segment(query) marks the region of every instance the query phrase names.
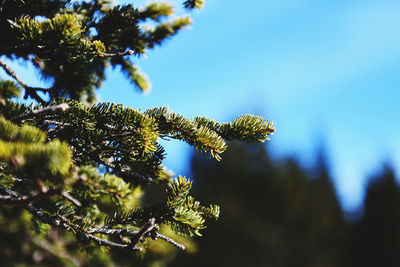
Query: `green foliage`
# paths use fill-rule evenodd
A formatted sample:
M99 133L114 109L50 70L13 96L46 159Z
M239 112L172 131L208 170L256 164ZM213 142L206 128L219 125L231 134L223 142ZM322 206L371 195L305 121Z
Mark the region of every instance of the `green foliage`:
M34 178L43 177L50 180L55 178L55 176L68 173L71 165L71 153L66 143L62 143L57 140L49 143L45 143L45 134L34 127L25 125L21 128L0 116L0 160L9 164L5 172L13 170L18 174L28 178ZM41 165L41 169L36 167Z
M204 0L186 0L184 3L184 7L189 10L197 8L202 8L202 7L205 2Z
M154 2L149 4L144 8L140 10L140 17L144 19L149 18L150 18L158 23L161 19L173 14L173 9L170 3L162 3Z
M264 142L275 130L272 123L259 117L248 115L240 116L232 122L221 124L205 118L188 119L165 108L156 108L143 111L113 103L95 103L95 90L101 87L106 67L119 67L128 80L142 92L150 89L150 83L146 76L134 62L134 58L159 45L193 22L188 15L178 16L169 3L152 3L140 8L133 5L114 5L109 1L70 1L31 0L27 1L3 1L0 5L0 36L8 36L0 39L0 66L13 81L0 79L0 226L7 225L7 220L13 223L21 234L15 234L7 227L1 228L0 234L7 238L19 238L25 249L12 248L23 256L7 252L0 252L0 257L12 265L19 263L63 266L80 265L110 266L114 262L121 264L132 263L138 259L133 252L144 251L147 259L167 259L166 253L174 255L168 245L181 249L191 245L189 237L200 236L210 220L218 219L220 210L218 205L203 206L189 194L193 182L181 176L174 177L163 164L166 153L160 143L161 139L176 139L187 143L207 157L219 160L227 147L226 140L236 139L246 142ZM38 73L51 85L47 88L32 87L13 71L8 62L16 59L33 63ZM165 186L165 191L157 203L146 203L151 187L158 188ZM204 1L183 1L184 7L190 10L203 7ZM29 105L14 101L21 91L34 102ZM92 257L83 257L82 248L89 253ZM40 256L31 258L37 250ZM107 247L107 251L98 247Z
M155 118L160 127L160 134L164 137L168 137L182 140L195 147L195 149L201 153L219 160L219 155L226 150L226 144L224 139L229 140L235 139L248 142L263 142L268 139L268 135L272 134L275 130L272 123L260 117L251 115L244 115L237 118L231 123L227 123L221 124L205 118L201 118L197 117L193 120L189 120L178 114L172 112L168 112L168 108L155 108L145 112L150 116Z
M32 19L26 18L19 19L13 26L17 29L18 46L22 48L26 46L33 49L33 53L41 60L51 60L60 57L66 57L65 61L78 61L83 62L93 60L94 57L100 57L104 55L105 47L101 41L96 40L92 42L84 38L84 29L78 15L76 14L60 14L51 19L48 19L43 22L38 22Z
M238 140L244 142L262 143L267 140L269 140L267 136L274 132L275 132L274 124L271 122L259 116L249 115L242 115L234 119L233 123L226 123L220 124L203 117L195 117L195 123L198 127L200 126L207 127L218 133L222 138L229 140Z
M188 16L185 16L178 18L170 22L164 23L162 23L153 28L145 30L143 33L144 35L144 41L146 45L150 48L154 48L157 45L161 45L164 40L174 35L180 30L186 26L190 25L192 22Z
M91 103L95 101L95 89L100 87L102 82L105 78L104 71L107 66L120 67L131 83L141 91L147 91L150 87L145 75L141 73L133 61L122 56L133 54L139 56L145 54L147 50L161 44L167 39L173 36L186 26L192 23L188 16L177 17L169 3L152 3L143 8L135 8L132 4L112 6L109 1L55 1L34 0L30 1L8 1L2 4L0 12L0 35L9 37L0 39L0 54L13 58L21 58L31 60L45 79L53 83L46 92L52 100L58 97L67 97L86 101ZM200 7L202 1L186 1L185 6L190 9ZM25 97L38 98L30 91L25 91ZM37 16L45 17L45 21L38 21ZM152 21L150 29L146 22Z
M185 236L192 236L196 235L201 236L200 230L205 228L206 218L218 219L219 213L219 207L215 205L211 205L209 208L200 205L200 202L194 201L193 197L189 196L189 192L193 183L180 175L169 183L165 193L165 202L142 208L136 208L126 212L122 212L114 213L112 217L106 218L105 223L107 225L117 225L132 224L136 226L144 224L147 218L151 217L155 218L158 223L164 223L170 225L175 232Z
M0 78L0 106L5 106L10 99L14 97L18 97L20 94L20 88L17 84L12 81L8 80L1 80Z
M166 210L172 214L173 221L170 221L173 230L187 236L191 236L196 235L201 236L199 231L205 228L205 218L211 218L218 219L219 213L219 207L215 205L211 205L210 208L202 207L198 201L194 201L193 197L187 195L192 186L192 182L180 176L170 183L167 189L165 201L166 205Z
M0 133L0 138L6 140L10 141L14 141L34 143L43 143L46 138L45 134L38 129L34 127L28 125L24 125L20 127L7 120L0 116L0 128L2 129Z
M128 61L125 60L121 62L121 69L123 73L124 73L126 77L131 83L132 84L141 91L144 92L148 92L151 88L150 82L148 80L147 76L140 70L139 66L132 64Z

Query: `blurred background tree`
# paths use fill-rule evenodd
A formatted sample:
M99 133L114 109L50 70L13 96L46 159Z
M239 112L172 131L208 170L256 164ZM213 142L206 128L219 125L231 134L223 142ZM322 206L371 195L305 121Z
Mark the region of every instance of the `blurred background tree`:
M364 206L364 211L360 211L361 217L347 220L350 215L343 212L341 208L333 186L323 150L316 157L316 164L311 168L304 168L295 157L281 160L273 160L265 146L259 145L246 146L236 143L231 144L220 165L194 155L192 161L193 176L197 178L195 184L195 193L201 201L207 199L221 204L222 213L219 222L211 224L205 232L207 238L198 239L198 252L190 255L180 255L172 266L333 266L400 266L398 252L400 238L399 234L400 228L399 216L400 190L391 168L387 167L385 171L373 178L368 188Z
M211 237L199 240L199 253L194 256L188 256L182 255L178 260L184 265L203 266L207 264L217 266L226 264L230 266L342 266L343 246L346 242L347 227L331 182L327 168L322 158L311 172L305 169L293 158L280 162L273 161L264 146L251 145L247 147L234 143L225 154L221 165L217 166L213 162L205 160L195 156L192 163L194 176L197 177L195 187L199 199L209 199L221 203L222 214L219 223L211 225L206 231Z
M351 248L348 253L349 266L389 266L391 267L400 266L400 257L399 253L400 245L400 211L399 207L400 201L400 189L393 170L390 165L386 165L380 173L370 179L365 199L362 217L352 226L351 237Z

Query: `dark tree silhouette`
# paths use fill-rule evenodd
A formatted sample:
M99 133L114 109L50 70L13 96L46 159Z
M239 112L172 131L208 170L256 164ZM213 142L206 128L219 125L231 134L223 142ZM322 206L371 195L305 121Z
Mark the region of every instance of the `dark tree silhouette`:
M380 174L372 178L368 186L364 203L363 217L353 226L352 237L352 245L348 255L349 261L349 266L361 266L365 267L380 266L395 267L400 266L400 211L399 207L400 203L400 189L393 170L388 164Z
M254 145L244 146L236 143L231 145L220 164L194 156L192 163L193 173L196 177L195 191L199 199L207 199L220 203L223 211L219 223L211 225L206 231L207 237L198 241L199 251L194 255L184 255L176 261L183 266L319 266L343 266L343 257L345 249L347 228L326 164L322 156L313 170L307 170L293 159L289 159L279 162L272 161L265 146Z

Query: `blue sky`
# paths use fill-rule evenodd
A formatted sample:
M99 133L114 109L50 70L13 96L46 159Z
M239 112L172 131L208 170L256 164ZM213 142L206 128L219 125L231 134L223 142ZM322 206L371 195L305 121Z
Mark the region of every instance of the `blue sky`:
M366 179L380 169L383 162L389 160L398 170L400 166L400 126L397 118L400 113L400 108L397 102L400 96L400 1L347 1L287 0L276 1L264 0L254 0L245 4L237 0L225 1L208 1L199 14L194 14L194 23L190 30L181 33L161 47L148 52L147 59L139 60L139 65L151 78L153 89L149 95L141 96L133 92L120 76L113 73L101 94L103 100L120 102L135 107L149 108L155 106L168 106L173 110L189 117L203 115L224 122L241 113L254 113L263 115L277 122L277 132L268 145L276 156L299 155L305 164L311 164L321 141L325 147L338 193L344 207L349 211L361 205ZM187 147L181 144L176 147L168 147L170 153L166 165L177 171L184 171L187 163Z
M398 122L400 91L400 2L388 0L321 1L313 0L255 0L246 2L235 0L208 0L203 10L192 14L194 22L191 28L177 35L162 46L148 52L146 57L137 61L142 70L151 78L152 90L149 95L139 95L117 71L108 70L108 79L99 93L101 101L111 101L142 109L168 105L172 110L188 117L205 116L220 121L227 121L242 113L253 113L265 116L277 122L277 132L267 145L278 158L288 155L300 156L304 164L311 164L321 141L326 149L338 194L345 209L352 210L361 204L366 178L379 170L387 159L400 171L400 126ZM190 152L187 146L178 142L173 142L166 147L168 154L166 165L178 173L187 172ZM181 12L181 2L177 2L176 7ZM133 1L140 5L148 1ZM34 77L24 74L33 81Z

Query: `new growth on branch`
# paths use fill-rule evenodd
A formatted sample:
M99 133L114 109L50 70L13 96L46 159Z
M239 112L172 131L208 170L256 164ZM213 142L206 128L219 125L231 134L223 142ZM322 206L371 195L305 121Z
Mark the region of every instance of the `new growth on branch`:
M193 181L181 176L174 177L163 164L166 153L159 140L179 140L187 143L204 156L220 160L229 140L250 143L263 143L276 131L274 123L259 116L242 115L227 123L220 123L203 117L187 118L164 107L153 108L143 111L117 104L96 102L96 91L105 79L105 68L117 66L137 90L144 91L149 89L149 82L134 61L148 50L160 45L192 22L187 15L177 17L170 3L152 3L140 9L132 5L113 5L108 1L66 1L34 0L29 1L1 1L0 6L0 34L7 37L0 40L0 66L7 76L0 78L0 206L10 208L15 212L3 220L33 218L22 227L36 227L38 234L24 239L48 242L40 232L58 231L61 238L73 237L77 244L89 250L102 246L132 251L152 250L150 240L160 239L182 250L190 240L181 237L200 236L208 221L218 219L220 211L218 205L203 205L189 194ZM16 59L31 62L39 74L51 84L48 88L33 87L21 79L8 62ZM164 194L158 203L146 203L143 197L149 186L165 186ZM182 3L187 10L203 7L204 0L189 0ZM32 104L19 103L17 98L21 93L32 100ZM64 243L59 242L66 252L69 248ZM153 27L143 27L149 21ZM31 251L33 247L27 245L27 250ZM79 252L69 251L75 255Z

